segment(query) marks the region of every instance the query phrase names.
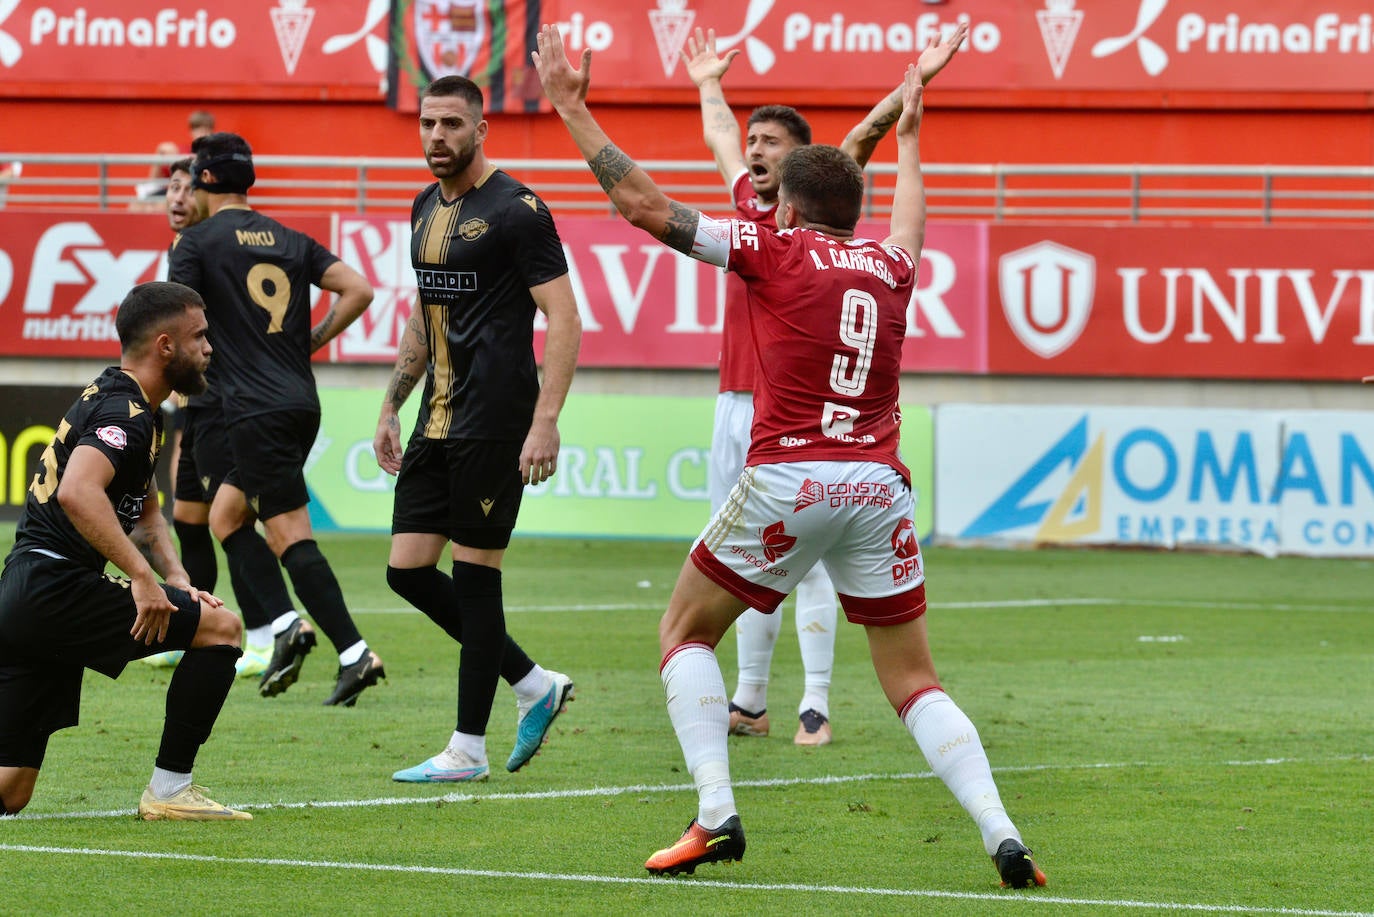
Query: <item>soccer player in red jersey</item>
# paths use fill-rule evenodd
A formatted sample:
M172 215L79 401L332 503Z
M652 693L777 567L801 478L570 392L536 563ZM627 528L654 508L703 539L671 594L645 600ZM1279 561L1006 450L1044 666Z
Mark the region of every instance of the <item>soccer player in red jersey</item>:
M644 866L653 874L691 872L702 863L742 859L746 843L732 792L728 763L726 690L713 648L747 606L770 612L817 561L826 561L848 621L864 625L881 688L934 770L976 822L1004 885L1024 888L1046 882L1003 806L976 728L939 686L926 635L924 573L915 533L908 471L898 456L900 354L924 231L925 205L919 158L922 87L919 68L909 65L904 82L903 112L897 124L898 172L889 237L882 243L853 237L863 198L863 174L852 158L835 147L807 146L792 151L781 163L776 232L749 221L711 219L669 198L608 138L586 108L591 52L572 68L556 27L543 27L533 59L544 91L614 205L629 221L677 251L736 272L746 283L756 362L755 417L747 464L725 506L715 514L689 553L660 624L661 669L669 713L699 796L697 815L677 842L651 856Z
M776 229L778 170L783 158L795 147L811 143L811 127L795 108L766 104L750 113L742 151L739 125L724 96L721 82L740 50L735 49L720 57L715 50L715 32L698 29L682 51L686 71L699 90L705 141L732 196L736 217ZM708 488L712 513L722 507L746 463L754 411L753 399L755 366L743 284L737 274L727 274L720 358L720 376L710 452ZM832 738L828 700L833 664L837 612L835 590L823 564L817 564L795 585L795 624L804 672L804 692L798 706L799 725L793 743L803 746L826 745ZM739 671L736 689L729 703L731 735L761 737L768 736L767 692L772 654L781 628L781 610L768 615L748 608L735 623ZM839 145L862 168L902 112L903 86L885 95ZM925 49L917 63L926 84L950 61L966 36L967 24L962 22L947 38Z

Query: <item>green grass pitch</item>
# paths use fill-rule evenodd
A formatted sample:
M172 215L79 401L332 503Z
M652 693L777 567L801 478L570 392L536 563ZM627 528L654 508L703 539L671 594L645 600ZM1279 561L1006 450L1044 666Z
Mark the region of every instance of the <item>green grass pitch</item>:
M132 664L118 683L87 673L81 726L54 735L32 805L18 818L0 820L0 913L638 914L1154 914L1374 914L1369 876L1374 798L1374 623L1368 562L1131 551L994 551L936 548L927 552L931 640L945 687L977 724L1008 808L1051 881L1043 890L1002 891L972 823L935 778L877 688L860 628L841 624L832 690L833 746L801 750L790 743L802 679L789 602L774 661L768 739L731 739L732 773L749 846L742 864L702 867L693 878L650 879L641 864L652 851L673 841L695 812L695 797L662 703L656 624L687 549L686 543L517 538L504 571L509 630L539 662L573 676L578 695L540 755L516 775L502 768L516 727L513 694L502 685L488 738L492 779L471 788L393 784L389 775L440 750L454 726L458 648L386 589L384 536L322 537L364 635L383 658L390 678L349 709L323 708L337 663L326 641L308 658L300 682L278 699L258 698L254 679L237 682L195 772L214 798L252 810L253 822L225 824L138 823L132 815L156 751L168 672ZM734 688L734 636L718 648L728 687Z

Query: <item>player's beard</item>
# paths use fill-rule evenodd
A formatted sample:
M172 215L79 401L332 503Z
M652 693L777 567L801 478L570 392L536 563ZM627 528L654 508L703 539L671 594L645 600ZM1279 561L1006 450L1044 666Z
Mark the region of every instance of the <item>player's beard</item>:
M187 396L204 394L208 387L208 381L205 375L205 366L197 366L193 358L179 353L167 364L165 375L173 391Z
M475 136L467 145L459 148L451 149L445 147L442 151L450 154L449 162L435 167L430 157L430 151L426 150L426 159L432 174L437 178L446 178L463 173L474 160L477 146Z

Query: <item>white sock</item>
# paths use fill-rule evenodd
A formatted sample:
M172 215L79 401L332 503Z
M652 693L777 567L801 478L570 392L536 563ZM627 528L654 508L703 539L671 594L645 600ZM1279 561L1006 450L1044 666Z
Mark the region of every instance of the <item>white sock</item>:
M467 764L456 756L461 753L473 762L481 764L487 763L487 756L485 746L485 736L464 734L456 731L452 735L449 743L443 752L435 756L434 760L438 766L453 769L463 766Z
M551 676L536 663L531 671L512 686L517 698L518 705L522 712L528 709L543 698L547 694L552 681Z
M661 673L669 715L699 795L698 823L706 828L715 828L737 812L730 783L727 741L729 717L724 680L714 653L703 644L688 644L674 651Z
M274 637L283 633L300 617L297 611L293 609L280 615L274 619L271 626L272 633Z
M367 643L363 640L359 640L340 653L339 657L341 666L349 666L359 661L367 650Z
M1008 838L1020 839L1020 835L1004 809L985 752L973 723L941 689L923 692L902 718L933 770L977 823L988 855L993 855L1002 841Z
M181 791L190 785L192 781L192 775L188 773L178 773L155 767L150 782L150 787L154 796L160 799L168 799Z
M739 672L736 690L732 699L736 706L755 714L763 712L766 708L771 659L781 626L781 611L765 614L751 608L742 613L735 623Z
M273 646L274 635L272 625L269 624L247 630L245 636L245 642L247 646L258 647L264 647L270 650Z
M805 676L805 691L798 709L799 714L810 708L829 718L828 697L833 669L838 609L838 604L833 585L823 565L817 563L796 586L796 627Z

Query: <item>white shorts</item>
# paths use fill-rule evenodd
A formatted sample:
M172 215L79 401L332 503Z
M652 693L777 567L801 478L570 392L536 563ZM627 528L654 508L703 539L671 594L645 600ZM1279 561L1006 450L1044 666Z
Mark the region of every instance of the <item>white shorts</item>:
M745 466L745 460L751 440L751 431L754 412L752 392L727 391L719 393L716 400L708 467L708 495L712 512L717 511L724 504Z
M848 621L862 624L897 624L919 617L925 610L924 572L913 520L914 505L909 486L892 467L874 462L812 461L745 467L729 496L692 547L691 559L702 573L748 605L766 613L774 611L813 565L824 560Z

